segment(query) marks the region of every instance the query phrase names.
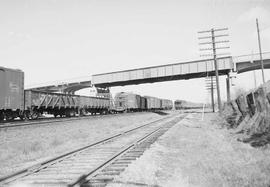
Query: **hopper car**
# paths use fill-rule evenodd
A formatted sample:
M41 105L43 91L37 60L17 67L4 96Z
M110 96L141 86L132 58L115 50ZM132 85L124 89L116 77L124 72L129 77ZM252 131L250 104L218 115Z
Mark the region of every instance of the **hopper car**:
M48 114L53 114L56 118L57 116L64 117L62 116L68 117L72 117L77 114L84 115L87 113L96 114L96 113L103 114L107 114L110 106L110 102L109 99L105 98L92 97L75 95L66 94L52 93L43 92L30 90L25 90L25 98L24 102L25 102L24 114L26 118L39 118L37 117L46 112Z

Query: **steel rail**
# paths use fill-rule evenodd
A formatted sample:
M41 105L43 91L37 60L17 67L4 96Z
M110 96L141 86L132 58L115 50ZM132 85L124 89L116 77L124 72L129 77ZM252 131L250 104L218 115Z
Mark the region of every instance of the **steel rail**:
M117 160L121 160L121 157L127 153L129 151L136 149L136 147L140 147L141 144L145 143L145 141L149 140L152 138L157 138L164 133L172 126L176 124L177 123L172 123L174 124L167 124L164 126L162 125L150 132L145 135L137 140L136 140L131 144L127 146L114 155L102 164L93 170L88 173L88 174L83 176L80 178L75 182L67 186L69 187L78 186L76 185L83 186L103 186L101 185L92 185L91 183L92 181L90 180L96 180L95 178L100 172L102 176L103 175L102 172L107 166L108 169L113 162ZM183 115L181 118L181 121L185 116L187 115ZM134 158L139 156L133 156L133 159L130 160L135 160ZM107 185L107 182L103 182L99 181L102 183L106 183ZM162 130L165 131L162 133ZM160 133L161 133L161 134L157 134Z
M115 154L110 158L100 165L98 166L87 174L83 176L73 183L69 185L68 186L68 187L72 187L78 184L80 184L80 185L85 182L86 178L87 178L94 175L95 174L106 166L108 165L117 158L125 153L132 148L136 146L136 144L146 139L150 136L159 131L159 130L164 128L164 126L160 125L162 126L160 126L149 133L148 133L142 137L139 138L129 145L125 147L121 150Z
M97 118L102 116L119 115L121 114L111 114L109 115L98 115L84 116L65 118L54 118L54 117L45 119L47 118L36 119L32 121L24 121L8 122L0 123L0 129L7 129L17 127L29 126L34 125L39 125L51 123L68 122L80 120L91 118Z
M12 182L17 179L31 174L41 170L46 167L66 158L80 152L92 147L102 144L108 141L110 141L118 137L124 136L123 135L152 124L171 118L179 114L175 114L173 115L167 116L163 118L153 121L149 123L144 124L134 128L127 130L123 132L117 133L111 136L100 140L96 142L78 149L72 151L53 158L34 165L21 170L9 175L0 178L0 187L2 184L6 184Z

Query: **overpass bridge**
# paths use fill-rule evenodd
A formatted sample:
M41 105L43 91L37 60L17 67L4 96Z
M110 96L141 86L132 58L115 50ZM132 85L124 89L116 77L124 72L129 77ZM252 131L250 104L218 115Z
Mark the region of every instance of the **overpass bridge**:
M210 76L214 76L215 74L214 62L213 59L208 59L204 60L200 60L156 66L134 69L92 75L92 81L89 80L85 81L75 82L32 88L30 89L49 92L60 92L64 93L73 94L78 90L94 86L98 88L98 93L108 93L107 88L117 86L121 86L148 83L177 80L189 79L205 77ZM253 55L246 55L234 57L229 56L227 57L218 58L218 65L219 75L227 75L227 99L230 100L230 80L229 73L232 72L242 73L253 70L259 69L261 68L258 54ZM266 53L268 54L264 54L264 68L270 68L270 53Z
M215 70L214 63L213 59L208 59L206 60L201 60L170 64L141 68L107 73L92 75L92 84L98 87L105 87L122 86L136 84L150 83L166 81L186 79L201 78L201 77L214 76L215 74ZM219 75L226 75L233 70L233 62L231 57L224 57L218 59Z
M233 57L233 61L235 64L235 70L238 74L250 71L257 70L261 69L261 64L259 58L259 54L257 53L258 54L244 55ZM267 53L261 53L263 54L263 58L264 68L266 69L270 69L270 52L265 52Z

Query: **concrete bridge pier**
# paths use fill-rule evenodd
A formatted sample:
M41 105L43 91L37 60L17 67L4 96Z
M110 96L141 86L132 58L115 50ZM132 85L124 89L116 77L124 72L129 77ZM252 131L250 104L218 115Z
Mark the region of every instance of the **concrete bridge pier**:
M226 83L227 97L227 102L230 102L231 99L230 94L230 76L231 75L227 74Z

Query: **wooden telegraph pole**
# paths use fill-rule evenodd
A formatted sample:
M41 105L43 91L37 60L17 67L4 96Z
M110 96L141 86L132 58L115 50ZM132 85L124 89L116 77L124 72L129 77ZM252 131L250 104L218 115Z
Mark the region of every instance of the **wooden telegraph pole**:
M208 35L197 38L200 40L209 39L211 40L209 41L199 43L199 45L211 45L211 48L204 48L199 50L202 51L206 51L211 50L212 52L212 54L202 55L200 56L212 56L213 58L215 69L216 84L217 92L218 108L220 112L221 110L222 105L221 102L220 91L219 78L219 74L218 69L219 71L217 56L227 55L229 53L225 53L217 54L217 50L222 49L227 49L230 47L226 46L216 46L218 45L229 42L228 40L220 41L215 40L218 38L229 36L228 34L222 34L216 35L216 31L217 32L227 31L229 29L227 28L216 29L212 28L213 29L197 32L200 34L208 34ZM211 89L212 95L213 93L213 89ZM210 37L209 35L210 33Z
M262 77L263 83L265 83L264 69L264 65L262 55L261 45L260 32L259 28L258 19L256 18L257 33L258 37L259 50L260 58L261 65Z

